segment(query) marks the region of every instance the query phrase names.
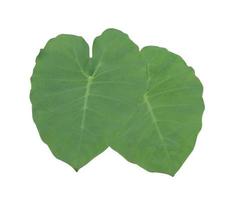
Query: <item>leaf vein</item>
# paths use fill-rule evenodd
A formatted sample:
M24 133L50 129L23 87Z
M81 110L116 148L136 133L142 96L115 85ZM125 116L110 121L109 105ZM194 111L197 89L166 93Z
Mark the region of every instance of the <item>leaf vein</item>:
M144 100L147 106L147 108L149 112L151 118L155 128L156 128L158 135L159 138L162 144L166 155L171 165L172 162L171 161L171 155L169 153L167 146L165 142L165 139L158 124L158 120L154 113L152 109L152 107L148 99L147 95L144 95Z

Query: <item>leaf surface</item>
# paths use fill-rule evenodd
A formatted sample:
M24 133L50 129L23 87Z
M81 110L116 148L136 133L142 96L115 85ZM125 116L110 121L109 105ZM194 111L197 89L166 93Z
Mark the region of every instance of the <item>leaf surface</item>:
M138 47L130 40L126 34L114 29L108 29L101 35L94 40L93 47L93 57L89 59L89 49L88 45L83 38L71 35L60 35L49 41L39 54L36 60L36 65L31 79L32 87L30 96L33 109L33 118L36 124L42 139L48 145L55 156L69 164L77 170L107 148L109 135L118 130L126 120L129 114L134 110L146 88L145 78L146 72Z
M166 173L173 176L183 163L193 149L197 135L201 128L201 120L204 107L202 96L202 86L192 69L186 65L182 58L162 48L149 46L143 49L141 53L146 63L147 75L147 90L143 95L143 100L138 104L137 109L128 119L126 124L115 135L111 141L111 147L122 155L129 161L135 163L149 171Z
M162 48L152 46L146 47L140 51L136 45L132 42L126 34L114 29L108 29L94 40L92 51L93 58L89 57L89 46L82 37L71 35L60 35L50 40L40 52L36 60L36 65L31 79L32 87L30 96L33 110L33 117L43 141L48 145L55 156L69 164L77 171L83 166L109 146L118 152L129 161L135 163L149 171L165 173L173 176L181 166L192 150L201 127L201 120L204 107L202 96L202 86L192 68L188 67L181 57Z

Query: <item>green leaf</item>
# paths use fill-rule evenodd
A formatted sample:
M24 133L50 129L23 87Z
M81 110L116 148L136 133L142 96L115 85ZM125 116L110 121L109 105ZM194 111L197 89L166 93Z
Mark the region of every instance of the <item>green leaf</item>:
M136 111L128 118L127 123L123 126L121 130L117 132L111 141L111 147L122 155L129 161L138 165L149 171L166 173L173 176L177 171L191 152L195 143L197 135L201 128L201 119L204 108L202 96L202 86L192 69L186 65L182 58L162 48L156 47L145 47L141 52L147 66L147 90L143 95L143 99L138 106Z
M93 57L89 59L89 48L87 43L81 37L70 35L61 35L49 41L45 47L38 55L31 80L32 87L30 96L33 109L33 118L36 124L42 139L48 145L55 156L69 164L77 170L107 148L109 142L107 138L111 138L111 134L117 131L127 119L129 114L134 110L146 88L145 78L146 74L144 65L138 47L129 39L127 35L117 30L112 29L108 29L100 36L96 38L93 44Z
M55 156L69 164L76 170L83 166L109 146L116 150L129 161L137 164L147 170L174 175L191 152L194 146L197 135L201 128L201 120L204 107L202 96L202 85L195 75L194 70L186 65L182 58L162 48L149 46L139 51L138 47L130 40L126 34L114 29L109 29L94 40L92 53L93 57L89 58L89 47L83 38L71 35L60 35L50 40L38 55L31 80L32 87L30 96L33 110L33 117L43 141L48 145Z

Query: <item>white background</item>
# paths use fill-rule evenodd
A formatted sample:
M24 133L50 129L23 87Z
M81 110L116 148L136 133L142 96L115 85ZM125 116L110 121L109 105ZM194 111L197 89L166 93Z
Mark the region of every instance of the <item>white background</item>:
M106 1L96 0L91 1L47 0L0 0L0 7L0 128L0 200L41 200L50 199L61 200L88 199L111 200L128 199L187 200L205 199L216 200L220 199L227 200L232 200L232 94L232 7L230 0L169 0L150 0L132 1L126 0ZM62 33L81 35L91 44L95 36L99 35L103 30L110 27L117 28L129 34L133 41L141 47L151 44L164 47L182 56L189 65L193 66L204 87L204 99L206 107L203 119L203 127L199 135L194 151L174 178L167 175L156 173L149 173L135 165L128 162L115 152L108 149L84 167L77 173L69 166L53 157L47 146L41 140L31 117L31 105L29 100L30 78L35 62L35 58L39 51L50 38Z

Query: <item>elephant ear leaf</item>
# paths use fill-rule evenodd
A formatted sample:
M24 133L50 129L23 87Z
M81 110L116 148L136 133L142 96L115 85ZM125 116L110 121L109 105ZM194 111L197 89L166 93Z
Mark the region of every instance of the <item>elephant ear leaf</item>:
M114 137L111 142L111 147L117 151L129 161L135 163L149 171L165 173L173 176L178 170L191 152L193 148L199 131L202 125L202 117L204 106L202 96L202 86L198 78L196 77L192 68L188 67L181 57L172 53L165 49L151 46L143 49L141 53L146 63L147 75L147 90L143 95L143 101L137 106L137 110L132 114L124 127Z
M108 29L101 35L95 39L93 46L93 57L89 59L89 48L87 43L81 37L70 35L60 35L48 42L44 49L42 49L37 58L36 63L31 80L32 87L30 96L33 110L33 118L36 124L42 139L49 147L54 155L59 159L69 163L76 171L108 147L108 142L109 134L117 131L126 120L129 113L133 112L146 88L145 78L146 74L143 60L141 57L138 47L130 40L126 34L114 29Z

